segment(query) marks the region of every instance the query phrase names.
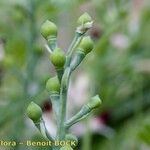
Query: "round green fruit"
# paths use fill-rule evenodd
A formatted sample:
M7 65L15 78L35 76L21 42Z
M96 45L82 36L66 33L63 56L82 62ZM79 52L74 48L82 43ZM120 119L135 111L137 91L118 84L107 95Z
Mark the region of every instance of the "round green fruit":
M42 24L41 29L41 33L44 38L47 39L50 37L56 37L57 35L57 26L52 22L48 20L47 20Z
M88 36L87 36L83 38L79 46L79 49L86 54L87 54L93 50L94 44L90 37Z
M41 118L42 116L42 110L36 103L32 102L28 105L27 110L27 114L30 119L34 122L38 122Z
M63 68L63 67L65 63L65 59L66 61L65 56L62 50L58 48L56 48L52 53L50 56L50 59L53 65L57 68Z
M84 13L84 14L80 16L77 22L79 25L82 25L89 22L92 22L92 18L91 17L88 13Z
M48 80L46 84L46 88L48 92L53 93L59 93L60 89L60 84L57 76L53 77L49 79Z

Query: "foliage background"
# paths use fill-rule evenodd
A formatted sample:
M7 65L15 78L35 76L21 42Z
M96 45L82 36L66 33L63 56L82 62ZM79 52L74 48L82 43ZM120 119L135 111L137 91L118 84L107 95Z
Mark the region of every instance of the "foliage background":
M45 89L45 83L48 78L54 74L54 69L48 59L48 53L44 49L44 41L39 32L40 26L47 18L53 21L59 26L59 44L65 51L73 36L77 18L85 11L89 13L94 19L94 26L89 33L95 41L95 48L89 57L87 57L80 67L80 71L74 74L74 78L79 75L79 72L86 72L90 77L91 81L92 94L99 93L103 102L102 106L94 115L89 118L89 122L94 122L95 118L98 123L98 127L96 131L90 126L90 132L79 135L80 140L78 149L93 150L127 150L148 150L150 147L150 86L150 46L150 4L149 0L71 0L46 0L42 1L38 0L0 0L0 15L1 19L0 24L0 140L13 140L18 141L29 139L42 139L32 124L27 118L25 114L25 110L31 99L43 107L44 112L50 110L50 105L47 104L48 95ZM31 147L19 146L14 148L8 147L2 147L1 149L27 150ZM48 149L39 147L35 149ZM106 130L105 134L101 131ZM86 125L83 126L87 129Z

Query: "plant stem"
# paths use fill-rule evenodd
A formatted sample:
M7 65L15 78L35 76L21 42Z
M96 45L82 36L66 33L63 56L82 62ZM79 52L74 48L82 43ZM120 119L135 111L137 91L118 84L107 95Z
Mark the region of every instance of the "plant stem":
M51 99L53 110L54 110L57 122L58 125L59 113L59 107L58 107L60 104L60 95L58 94L52 94L51 96L50 94L50 99Z
M42 122L41 122L43 126L43 130L46 136L50 141L54 141L47 129L45 123L43 119L42 118Z
M91 132L89 124L89 121L86 119L84 123L85 124L86 132L84 136L83 137L82 141L81 150L91 150L92 149L91 138L92 138L91 135L92 137Z
M79 66L83 59L84 59L85 55L83 52L79 51L78 51L76 52L75 52L74 56L71 61L70 65L71 71L73 71Z
M83 34L76 32L75 36L68 50L66 60L66 65L64 66L68 67L70 63L72 56L73 52L77 47L80 43L80 42L82 39L84 34Z
M52 38L48 39L48 43L47 41L49 48L53 51L57 46L56 40L57 41L56 37L50 37Z
M64 68L59 68L61 69L57 68L56 69L56 70L58 77L60 84L61 82L64 71Z
M39 131L43 136L45 138L48 140L54 141L53 140L53 138L52 138L47 130L47 128L46 128L44 120L42 119L40 122L36 123L35 124L35 125Z
M86 106L83 106L79 112L74 116L68 120L65 124L65 128L67 129L73 125L74 124L87 117L92 110L90 109L89 108L89 107L85 105Z
M62 78L61 86L60 97L60 105L59 118L58 131L57 135L58 139L64 139L65 137L65 126L64 124L66 116L66 111L67 97L68 87L70 75L71 72L69 67L68 66L65 70L64 74Z

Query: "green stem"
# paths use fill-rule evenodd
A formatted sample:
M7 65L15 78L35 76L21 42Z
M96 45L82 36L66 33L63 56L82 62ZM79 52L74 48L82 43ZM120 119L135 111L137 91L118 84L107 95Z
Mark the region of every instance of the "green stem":
M43 119L42 120L43 130L46 136L50 141L54 141L47 129L45 123Z
M66 129L67 129L73 125L74 124L85 118L89 115L92 110L86 105L84 105L79 112L65 123L65 125Z
M92 137L90 136L92 136L89 124L89 120L87 119L85 119L84 123L86 130L86 132L82 139L82 141L81 150L91 150L92 148L91 139Z
M34 123L37 128L39 131L43 136L45 138L48 140L49 140L53 141L53 138L52 138L47 130L46 125L45 127L45 123L43 119L42 118L39 122L35 123Z
M58 107L60 104L60 95L58 94L52 94L51 96L50 94L50 99L51 99L53 110L55 113L57 122L58 122L59 112L59 107Z
M41 122L43 121L38 121L40 122L34 123L36 127L43 136L44 138L48 139L45 133L44 133L42 128L41 127Z
M74 71L80 64L83 60L85 56L86 55L82 52L80 51L76 51L78 52L75 52L74 56L71 61L70 65L71 71Z
M66 117L66 111L67 97L68 85L70 76L70 72L71 72L69 67L67 68L66 69L62 78L61 88L60 95L60 105L59 118L58 131L57 135L58 139L64 139L65 137L65 128L64 124Z
M68 50L66 60L66 66L65 64L66 67L69 66L72 56L72 55L74 51L80 43L82 39L84 34L83 34L76 32L75 36Z
M50 37L47 42L49 47L52 51L57 47L57 45L56 41L57 41L56 37Z
M64 71L64 68L56 68L56 70L58 77L60 84L61 82Z

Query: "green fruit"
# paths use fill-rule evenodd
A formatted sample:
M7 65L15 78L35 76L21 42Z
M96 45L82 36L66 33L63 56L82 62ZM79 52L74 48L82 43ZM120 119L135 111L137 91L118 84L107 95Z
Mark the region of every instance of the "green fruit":
M58 48L56 48L52 53L50 56L50 59L53 65L57 68L63 68L63 67L65 63L65 56L62 50Z
M79 49L86 54L87 54L92 51L93 47L94 47L94 43L93 42L89 36L87 36L83 38L79 46Z
M59 149L60 150L74 150L70 147L72 146L64 146Z
M60 84L57 76L53 77L49 79L48 80L46 84L46 88L48 92L53 93L59 93L60 89Z
M79 18L77 22L79 25L82 25L89 22L92 22L92 18L91 17L88 13L83 13L85 14L82 14Z
M92 97L91 101L87 102L89 103L87 104L90 109L94 109L100 106L102 102L101 101L101 100L97 94L96 96Z
M38 122L42 116L42 110L36 103L32 102L28 105L27 110L26 112L28 116L33 122Z
M42 24L41 29L41 33L44 38L47 39L50 37L56 37L57 35L57 26L52 22L48 20L47 20Z

